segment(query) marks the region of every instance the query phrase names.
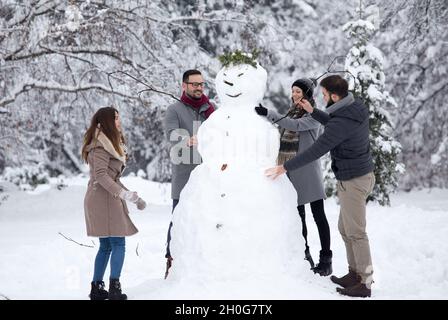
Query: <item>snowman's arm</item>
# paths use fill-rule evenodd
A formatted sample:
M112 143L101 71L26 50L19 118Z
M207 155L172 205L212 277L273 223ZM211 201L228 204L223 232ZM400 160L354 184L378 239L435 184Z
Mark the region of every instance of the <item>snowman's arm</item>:
M298 132L313 130L320 128L320 123L311 117L304 117L297 119L292 119L288 117L281 119L283 117L277 112L273 110L268 110L267 118L272 122L276 122L279 126L285 129L293 131Z
M181 141L185 142L185 145L190 137L190 135L186 129L180 128L180 124L179 120L178 115L173 108L169 107L168 108L165 115L164 122L164 129L166 138L170 143L172 145L178 144L180 140Z

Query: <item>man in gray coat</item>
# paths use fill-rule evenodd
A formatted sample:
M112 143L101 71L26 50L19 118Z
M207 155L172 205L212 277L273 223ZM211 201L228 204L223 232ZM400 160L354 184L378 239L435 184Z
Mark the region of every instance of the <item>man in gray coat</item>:
M173 211L179 201L180 194L187 182L193 169L202 161L197 149L197 139L196 135L201 123L208 118L215 109L207 96L203 93L205 85L201 72L197 70L188 70L183 74L182 85L182 95L180 100L167 108L164 123L164 129L166 137L171 144L170 157L172 164L171 197L173 201L172 209ZM170 223L167 239L167 250L166 254L167 262L167 272L171 264L172 258L169 250L170 234L172 223Z
M327 112L313 108L305 99L299 103L315 119L326 126L323 133L305 152L286 162L283 166L279 166L266 170L266 175L275 179L279 175L301 167L330 151L332 162L332 169L338 181L337 188L341 207L340 212L338 227L345 244L349 269L348 274L340 278L332 276L331 280L344 288L337 288L338 292L344 295L359 297L370 297L373 271L369 243L366 231L366 199L373 189L375 181L375 177L373 173L374 166L370 149L369 130L369 111L362 101L355 99L352 94L348 92L348 84L341 76L333 75L322 80L320 84L324 98L327 103Z

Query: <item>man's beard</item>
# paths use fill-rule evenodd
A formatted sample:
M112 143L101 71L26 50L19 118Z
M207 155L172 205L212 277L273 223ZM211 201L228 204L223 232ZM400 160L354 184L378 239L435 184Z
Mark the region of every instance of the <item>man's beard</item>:
M328 108L335 103L331 98L330 96L328 103L327 101L326 109L327 108Z
M202 91L201 93L200 91L201 95L198 97L197 97L194 95L192 95L196 93L196 92L192 92L192 94L188 93L187 94L191 99L196 100L200 100L202 96ZM199 91L197 92L198 94L199 92Z

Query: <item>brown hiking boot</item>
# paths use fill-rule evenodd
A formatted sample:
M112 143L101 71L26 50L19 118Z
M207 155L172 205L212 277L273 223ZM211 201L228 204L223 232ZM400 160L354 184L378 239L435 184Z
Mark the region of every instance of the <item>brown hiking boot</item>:
M371 297L371 289L366 286L366 284L362 283L358 283L353 286L346 288L338 288L336 289L340 294L352 297L361 297L365 298L367 297Z
M167 257L166 268L165 276L164 278L166 279L169 273L169 270L172 265L172 260L174 259L170 256Z
M342 287L345 288L351 287L361 282L361 279L359 275L354 271L350 269L349 268L349 273L344 276L339 278L335 276L331 276L330 279L333 283L337 284Z

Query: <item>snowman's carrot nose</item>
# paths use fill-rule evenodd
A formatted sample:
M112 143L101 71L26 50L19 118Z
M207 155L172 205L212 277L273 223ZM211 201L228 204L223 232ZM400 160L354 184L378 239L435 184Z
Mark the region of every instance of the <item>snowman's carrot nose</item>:
M230 86L234 86L232 85L234 84L227 81L224 80L224 83Z

